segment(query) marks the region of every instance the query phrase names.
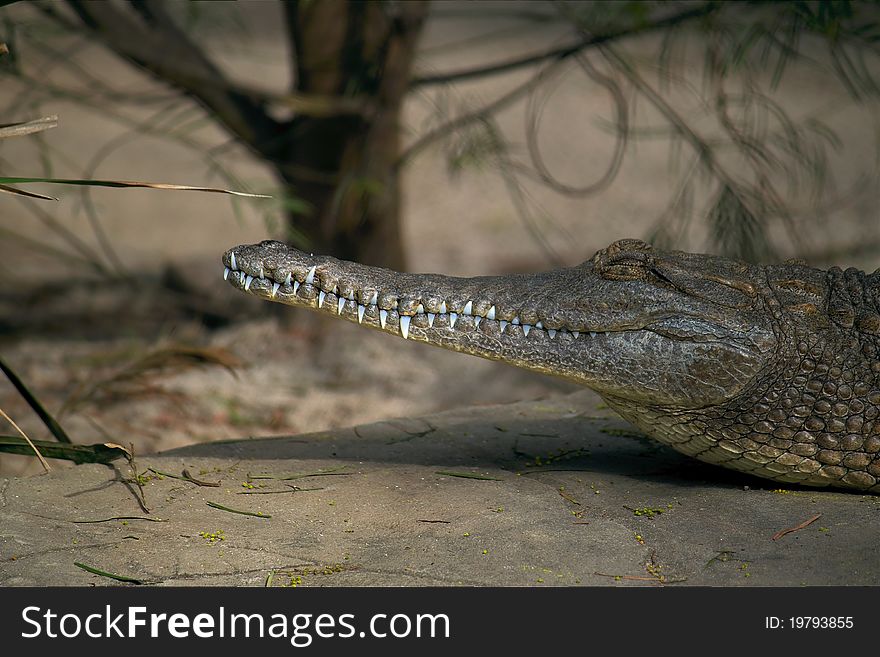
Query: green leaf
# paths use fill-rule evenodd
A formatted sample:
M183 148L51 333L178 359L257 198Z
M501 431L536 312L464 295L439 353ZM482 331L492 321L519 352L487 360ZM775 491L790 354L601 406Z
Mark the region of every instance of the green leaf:
M120 575L113 574L79 562L74 562L74 565L91 573L123 582L131 583L140 585L145 583L142 580Z

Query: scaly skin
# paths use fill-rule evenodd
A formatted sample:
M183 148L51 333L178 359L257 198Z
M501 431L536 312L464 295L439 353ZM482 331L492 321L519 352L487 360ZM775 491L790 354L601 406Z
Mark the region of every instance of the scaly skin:
M538 274L464 278L427 274L407 274L306 254L274 241L233 248L223 256L227 280L235 287L276 302L316 309L402 337L568 379L592 388L628 420L659 441L700 460L781 482L880 492L880 274L866 275L856 269L821 271L799 263L759 266L713 256L656 250L639 240L620 240L577 267Z

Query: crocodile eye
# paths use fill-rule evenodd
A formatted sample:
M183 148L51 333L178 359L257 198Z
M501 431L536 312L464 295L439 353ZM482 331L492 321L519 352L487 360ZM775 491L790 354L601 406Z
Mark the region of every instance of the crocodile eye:
M636 259L622 258L604 266L601 271L601 276L609 280L619 280L623 281L630 280L639 280L644 279L647 273L646 264L642 261Z
M627 253L613 255L600 263L599 272L602 277L609 280L618 280L622 281L631 280L644 280L648 273L648 264L645 257L641 254Z

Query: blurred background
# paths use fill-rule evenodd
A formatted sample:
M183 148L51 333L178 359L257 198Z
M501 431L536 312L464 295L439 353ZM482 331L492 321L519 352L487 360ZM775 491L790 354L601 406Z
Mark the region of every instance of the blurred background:
M871 271L880 265L880 220L878 216L880 8L874 2L347 2L339 0L222 3L146 0L15 2L0 8L0 125L58 116L51 130L7 130L0 151L0 356L77 442L132 444L138 454L198 441L301 433L464 406L540 398L574 390L569 384L248 298L222 282L220 256L230 246L276 237L315 252L398 269L465 276L545 269L578 264L617 238L638 237L665 248L718 253L759 263L801 258L815 266L854 266ZM54 184L52 180L149 181L269 194L268 200L199 192ZM17 389L0 380L0 407L34 439L51 438ZM39 472L32 457L1 455L0 474Z

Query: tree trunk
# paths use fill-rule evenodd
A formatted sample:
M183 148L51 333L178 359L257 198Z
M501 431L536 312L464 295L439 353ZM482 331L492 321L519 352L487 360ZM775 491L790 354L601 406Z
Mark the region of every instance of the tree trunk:
M299 93L363 100L365 112L329 116L301 115L291 122L284 147L272 158L292 196L305 200L312 208L308 214L289 217L294 231L305 235L315 251L375 265L405 269L405 258L400 227L400 190L396 162L399 155L401 107L408 87L418 37L427 11L427 2L382 3L323 0L316 2L298 2L285 5L296 67L295 91Z

